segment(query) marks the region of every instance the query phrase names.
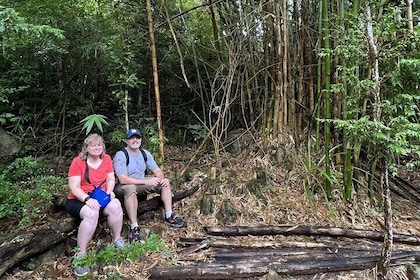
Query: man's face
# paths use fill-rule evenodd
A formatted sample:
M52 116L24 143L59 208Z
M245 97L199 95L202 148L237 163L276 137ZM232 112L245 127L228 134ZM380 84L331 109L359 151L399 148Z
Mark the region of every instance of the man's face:
M126 142L127 146L131 149L138 149L141 145L142 138L141 137L137 135L133 135L133 136L126 140Z

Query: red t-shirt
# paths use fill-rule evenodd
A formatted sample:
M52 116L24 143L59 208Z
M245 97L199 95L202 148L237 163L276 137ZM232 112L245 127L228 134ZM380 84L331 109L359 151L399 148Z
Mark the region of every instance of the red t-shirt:
M104 182L106 179L108 174L114 171L111 157L106 153L103 158L100 166L96 169L89 167L89 179L91 183L88 183L85 178L86 162L79 157L74 158L69 168L68 177L75 176L81 176L81 188L86 194L91 191L97 186L102 183L102 189L106 192L106 182ZM67 198L70 199L74 199L75 197L71 191L70 192Z

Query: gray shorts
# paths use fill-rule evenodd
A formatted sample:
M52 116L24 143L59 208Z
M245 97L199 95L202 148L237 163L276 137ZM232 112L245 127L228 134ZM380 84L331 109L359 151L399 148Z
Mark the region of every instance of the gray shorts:
M134 193L139 196L146 196L151 193L156 193L160 194L161 192L162 186L160 185L156 186L144 185L134 185L130 184L126 185L120 185L120 184L115 186L114 191L115 195L119 197L124 197L124 201L128 198Z

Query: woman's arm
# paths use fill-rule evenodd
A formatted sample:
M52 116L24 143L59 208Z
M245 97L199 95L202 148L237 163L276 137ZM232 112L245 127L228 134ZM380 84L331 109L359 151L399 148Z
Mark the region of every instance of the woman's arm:
M88 195L80 188L81 182L81 176L70 176L68 180L69 187L74 196L79 200L83 202Z
M111 172L107 174L107 178L106 183L107 183L106 188L108 194L111 194L113 192L115 185L115 177L114 172Z

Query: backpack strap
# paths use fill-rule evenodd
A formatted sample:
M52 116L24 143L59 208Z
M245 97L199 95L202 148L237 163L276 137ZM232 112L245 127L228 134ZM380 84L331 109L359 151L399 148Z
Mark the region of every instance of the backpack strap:
M125 155L126 159L126 166L128 166L129 162L129 157L127 149L123 148L125 149L122 149L122 151Z
M126 158L126 166L128 166L129 162L129 157L127 149L123 148L125 149L120 150L125 154ZM140 147L139 149L141 152L143 156L145 163L147 162L147 156L144 150Z
M140 150L143 156L145 163L147 162L147 157L145 152L140 146Z

